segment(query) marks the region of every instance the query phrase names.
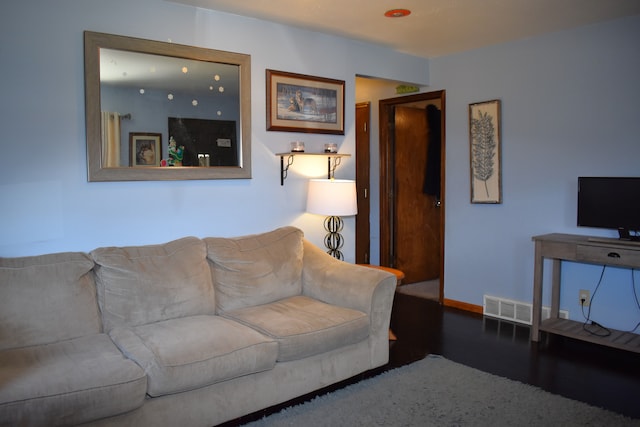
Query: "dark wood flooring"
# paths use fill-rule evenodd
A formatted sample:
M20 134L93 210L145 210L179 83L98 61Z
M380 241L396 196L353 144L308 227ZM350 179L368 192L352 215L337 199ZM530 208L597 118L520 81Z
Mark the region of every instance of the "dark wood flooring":
M533 385L553 393L584 402L635 418L640 419L640 354L610 348L552 335L543 334L543 339L538 343L530 342L530 326L484 317L477 314L440 306L437 302L396 293L392 317L392 328L398 339L390 344L390 366L400 366L419 359L430 353L442 355L450 360L491 373Z
M484 317L478 314L441 306L435 301L396 292L392 315L392 328L398 340L390 342L390 360L388 365L287 403L223 424L225 426L237 426L278 411L287 406L302 403L319 394L328 392L387 370L405 365L421 359L430 354L439 354L453 361L491 373L536 386L553 393L581 401L638 419L640 424L640 354L632 353L555 336L544 336L540 343L531 343L529 326Z

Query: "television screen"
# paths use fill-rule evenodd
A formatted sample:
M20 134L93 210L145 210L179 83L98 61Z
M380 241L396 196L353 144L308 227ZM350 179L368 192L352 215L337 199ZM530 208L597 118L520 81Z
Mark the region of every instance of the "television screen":
M636 234L640 228L640 177L578 177L578 195L577 226L613 229L618 229L622 238L637 238Z

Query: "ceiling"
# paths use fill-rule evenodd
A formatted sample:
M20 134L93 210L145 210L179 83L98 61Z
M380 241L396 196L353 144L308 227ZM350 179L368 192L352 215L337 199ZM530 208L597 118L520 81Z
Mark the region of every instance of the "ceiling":
M460 52L609 20L640 14L640 0L170 0L174 2L295 26L381 45L412 55L429 58ZM388 9L404 8L412 11L411 15L401 18L387 18L383 15Z

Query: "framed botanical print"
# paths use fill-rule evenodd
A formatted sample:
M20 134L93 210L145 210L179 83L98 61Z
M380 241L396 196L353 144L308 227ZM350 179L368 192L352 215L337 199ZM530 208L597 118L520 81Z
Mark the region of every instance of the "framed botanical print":
M497 204L502 203L501 152L501 103L499 99L483 102L469 104L469 125L471 188L471 203L480 203Z

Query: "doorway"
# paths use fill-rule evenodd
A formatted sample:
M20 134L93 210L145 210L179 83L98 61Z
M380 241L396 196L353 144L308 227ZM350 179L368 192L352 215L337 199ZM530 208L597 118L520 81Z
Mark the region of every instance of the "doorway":
M380 264L402 270L405 274L404 284L435 282L440 304L444 298L444 216L445 138L445 90L381 100L379 101L380 129Z

